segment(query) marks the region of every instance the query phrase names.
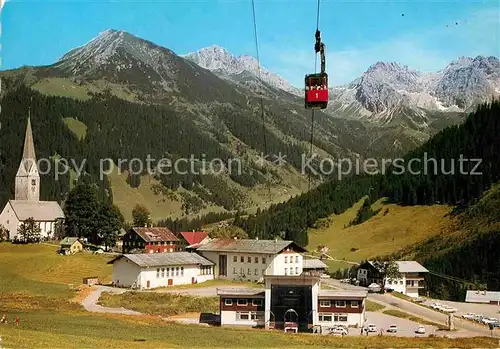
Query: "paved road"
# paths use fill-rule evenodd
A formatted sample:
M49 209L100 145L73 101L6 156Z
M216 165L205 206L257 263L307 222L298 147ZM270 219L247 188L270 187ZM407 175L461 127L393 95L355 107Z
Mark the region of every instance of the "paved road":
M446 325L447 315L440 312L429 309L415 303L395 297L389 294L384 294L368 293L368 299L392 308L396 308L407 313L442 325ZM468 335L466 336L486 336L490 337L492 334L488 328L456 317L455 320L455 325L458 331L449 334L451 335L456 336ZM366 288L358 286L342 283L338 280L332 279L324 279L325 283L331 286L339 289L356 290L366 290ZM493 336L500 339L500 330L493 331Z
M119 294L126 292L126 290L104 286L99 286L89 294L82 302L82 304L86 310L90 312L107 313L119 314L130 315L142 315L141 313L123 308L114 308L104 307L97 304L102 292L110 292Z

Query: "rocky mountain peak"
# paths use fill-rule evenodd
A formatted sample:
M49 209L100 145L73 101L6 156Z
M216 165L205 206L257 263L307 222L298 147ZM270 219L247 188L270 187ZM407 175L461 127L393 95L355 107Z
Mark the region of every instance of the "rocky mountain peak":
M249 55L241 55L236 57L224 48L217 45L213 45L185 55L181 56L194 62L203 68L207 69L224 78L239 83L243 77L249 74L255 78L259 77L259 65L257 60L253 57ZM302 96L302 91L294 87L284 79L260 65L260 76L264 82L273 87L293 94Z

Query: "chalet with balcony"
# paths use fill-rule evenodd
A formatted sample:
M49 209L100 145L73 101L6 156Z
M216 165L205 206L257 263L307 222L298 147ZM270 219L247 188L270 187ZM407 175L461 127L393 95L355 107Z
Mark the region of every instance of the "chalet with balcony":
M174 252L179 251L179 240L168 228L162 227L133 227L127 232L123 238L122 252L125 254L130 253L157 253Z

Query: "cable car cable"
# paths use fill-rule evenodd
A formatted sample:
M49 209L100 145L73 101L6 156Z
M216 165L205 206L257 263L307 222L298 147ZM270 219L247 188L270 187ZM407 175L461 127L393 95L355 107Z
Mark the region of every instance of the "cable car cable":
M313 151L314 129L314 114L315 110L313 108L311 111L311 117L310 140L310 157L311 159L313 155ZM308 194L309 192L308 214L307 216L309 220L310 218L311 204L311 193L310 195L311 188L311 182L312 180L311 175L311 171L309 171L308 178ZM320 31L319 30L320 5L320 0L317 0L317 15L316 17L317 21L316 32ZM315 57L314 72L317 73L317 54L316 52Z
M264 156L262 159L263 161L268 154L266 134L266 127L263 98L262 90L263 86L263 83L261 75L260 59L259 52L258 38L256 21L255 2L254 0L251 0L252 5L253 23L254 35L256 52L258 76L261 85L259 90L261 111L262 127L264 147ZM271 187L270 183L271 182L267 181L268 193L269 197L269 201L272 202Z

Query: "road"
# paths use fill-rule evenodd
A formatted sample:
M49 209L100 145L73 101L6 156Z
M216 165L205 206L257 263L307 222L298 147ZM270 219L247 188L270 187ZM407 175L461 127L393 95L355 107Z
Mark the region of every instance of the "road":
M82 304L86 310L90 312L107 313L119 314L128 315L142 315L142 313L131 310L123 308L114 308L104 307L97 304L102 292L109 292L119 294L126 292L126 290L111 287L103 286L99 286L89 294L82 302Z
M389 294L383 294L369 293L367 298L387 307L395 308L411 315L416 316L429 321L446 326L447 320L447 315L437 311L429 309L418 304L402 299L396 297ZM455 317L455 324L457 331L449 334L452 336L484 336L491 337L492 333L487 327L464 320L458 317ZM324 279L324 282L329 285L341 289L350 290L366 290L366 288L342 283L338 280L332 279ZM500 339L500 330L493 331L493 336Z

